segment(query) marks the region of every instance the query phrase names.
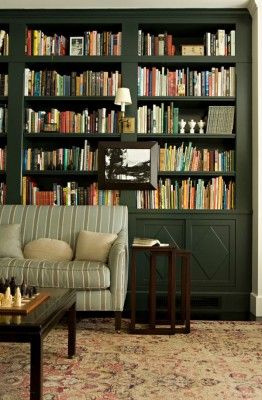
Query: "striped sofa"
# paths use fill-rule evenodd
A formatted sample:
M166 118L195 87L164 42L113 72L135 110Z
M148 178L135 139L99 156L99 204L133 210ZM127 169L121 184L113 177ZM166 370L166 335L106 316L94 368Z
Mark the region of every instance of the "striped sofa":
M21 224L21 235L22 247L30 241L44 237L66 241L74 250L79 231L83 229L96 232L117 233L118 237L111 247L107 264L91 261L52 262L44 260L37 260L10 258L0 258L0 276L5 277L15 276L18 283L24 279L28 284L40 287L52 287L73 288L77 289L77 311L115 311L115 327L119 331L121 324L121 313L123 309L127 290L128 268L128 211L126 206L39 206L5 205L0 207L0 224L10 224L14 223Z

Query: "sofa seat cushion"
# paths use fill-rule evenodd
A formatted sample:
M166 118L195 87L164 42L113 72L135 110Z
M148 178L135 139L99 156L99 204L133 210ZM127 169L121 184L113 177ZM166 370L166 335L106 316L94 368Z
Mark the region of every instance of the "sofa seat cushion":
M22 282L23 278L28 284L43 287L53 287L83 289L93 290L100 289L106 289L110 287L110 271L107 265L103 263L91 261L63 261L57 262L25 259L11 258L1 258L0 261L1 277L14 276L17 282Z

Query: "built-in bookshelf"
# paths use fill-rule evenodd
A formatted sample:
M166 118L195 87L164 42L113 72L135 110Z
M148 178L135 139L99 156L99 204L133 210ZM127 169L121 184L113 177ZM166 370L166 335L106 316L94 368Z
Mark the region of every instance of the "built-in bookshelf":
M250 282L251 180L251 17L246 10L174 10L63 10L21 11L2 10L0 21L0 149L5 150L5 170L0 171L0 202L31 204L63 204L67 205L88 204L128 204L130 244L134 237L155 237L164 243L168 242L192 251L192 305L201 311L210 310L215 314L232 311L232 303L240 313L248 310ZM158 142L158 184L156 190L102 190L98 186L98 173L97 150L100 141L111 141ZM119 127L120 106L114 104L116 89L121 86L130 88L132 104L126 107L126 115L135 118L135 133L121 133ZM148 270L141 268L138 278L139 307L143 310L147 305L145 283L148 278ZM165 293L168 277L159 270L159 291ZM141 255L141 266L146 264ZM163 303L160 295L159 304Z

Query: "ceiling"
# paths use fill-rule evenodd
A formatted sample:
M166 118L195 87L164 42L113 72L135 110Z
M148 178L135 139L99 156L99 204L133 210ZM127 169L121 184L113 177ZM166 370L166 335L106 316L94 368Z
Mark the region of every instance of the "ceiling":
M104 8L142 8L146 9L155 8L245 8L249 5L249 0L220 0L216 1L208 0L189 0L185 1L177 0L142 0L104 0L100 2L96 0L44 0L1 0L0 5L0 9L86 9L91 8L95 9Z

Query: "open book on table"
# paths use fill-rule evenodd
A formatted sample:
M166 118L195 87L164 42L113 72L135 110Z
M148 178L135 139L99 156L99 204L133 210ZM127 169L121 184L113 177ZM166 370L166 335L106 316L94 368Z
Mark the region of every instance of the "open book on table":
M157 246L166 247L170 245L167 243L161 243L158 239L148 238L134 238L133 243L132 245L136 247L148 247Z

